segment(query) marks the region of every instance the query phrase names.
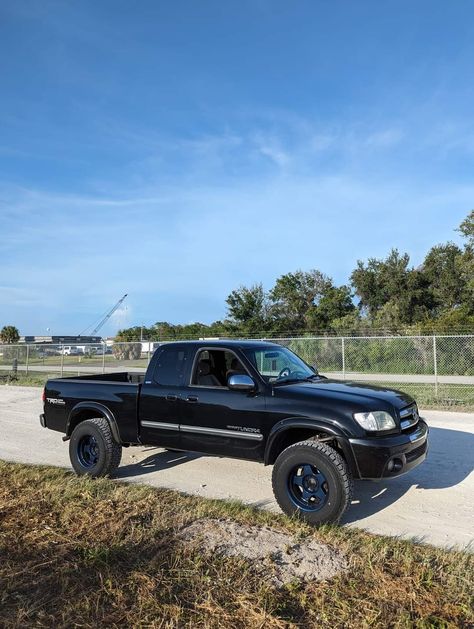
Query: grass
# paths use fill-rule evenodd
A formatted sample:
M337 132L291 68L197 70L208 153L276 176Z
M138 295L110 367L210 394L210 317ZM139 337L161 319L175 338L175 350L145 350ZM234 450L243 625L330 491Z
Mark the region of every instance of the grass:
M168 627L467 627L474 623L471 595L474 590L474 556L461 552L443 550L339 527L312 529L299 521L228 502L207 500L149 487L77 477L64 470L0 462L0 626L5 627L95 627L99 626ZM176 534L181 526L202 517L226 517L242 523L265 524L298 535L302 540L313 538L346 552L350 566L347 572L327 582L293 583L278 590L254 571L251 561L208 554L180 544Z
M409 394L416 400L419 407L425 409L461 411L474 411L474 385L439 384L437 394L433 384L414 383L378 382L365 382L362 384L371 384L376 386L389 388L398 389Z
M56 373L50 373L42 372L25 374L24 372L19 372L15 378L11 373L0 373L0 385L4 384L20 386L32 386L43 387L48 379L51 378L60 377L60 374Z

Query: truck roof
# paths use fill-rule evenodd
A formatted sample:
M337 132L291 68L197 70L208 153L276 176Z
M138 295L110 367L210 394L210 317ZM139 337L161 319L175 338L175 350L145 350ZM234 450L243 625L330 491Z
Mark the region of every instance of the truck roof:
M271 341L263 340L250 340L228 339L211 339L205 340L188 340L178 341L180 340L165 342L163 344L169 345L173 344L211 347L229 347L250 348L260 346L277 346L278 344Z

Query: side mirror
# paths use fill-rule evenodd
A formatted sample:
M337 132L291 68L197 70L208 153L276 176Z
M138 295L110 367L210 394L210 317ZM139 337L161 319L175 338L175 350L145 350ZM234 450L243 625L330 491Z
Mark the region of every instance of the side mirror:
M317 367L313 365L309 365L310 367L313 371L315 375L319 375L319 373Z
M255 383L251 377L245 374L235 374L228 377L228 385L229 389L235 390L246 391L251 391L255 389Z

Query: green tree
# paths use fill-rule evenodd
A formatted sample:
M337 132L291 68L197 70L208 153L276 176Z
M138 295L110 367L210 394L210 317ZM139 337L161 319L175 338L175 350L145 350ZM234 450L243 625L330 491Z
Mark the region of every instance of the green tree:
M309 315L309 327L311 330L326 331L333 330L333 321L343 318L355 310L352 298L350 287L345 285L338 287L331 284L325 287L318 302L311 308Z
M152 336L153 340L161 340L176 339L178 336L178 332L175 325L169 323L164 321L160 321L155 323L152 327Z
M19 342L20 337L19 330L15 326L11 325L5 325L0 332L0 342L7 344L15 344Z
M370 318L374 318L377 312L382 306L384 302L380 276L381 274L380 268L381 262L374 258L369 258L367 264L360 260L357 261L357 267L352 273L350 279L356 295L359 299L359 308L362 312L367 314Z
M373 322L374 326L379 332L383 332L386 334L392 334L400 330L404 326L403 317L401 311L400 304L392 300L385 304L378 310Z
M466 218L460 225L459 230L467 241L459 261L460 269L464 283L463 304L468 314L474 315L474 210L472 210Z
M270 297L273 302L272 307L272 317L277 329L284 331L295 331L309 329L314 320L314 311L320 302L326 291L332 287L332 280L318 270L314 269L306 272L300 270L283 275L277 279L274 287L270 292Z
M387 258L380 260L371 257L366 264L358 260L357 267L351 275L351 281L356 294L360 300L359 307L362 312L367 314L370 320L377 325L385 321L390 321L390 326L397 325L408 325L426 318L432 307L432 298L430 293L428 281L420 271L409 267L409 254L399 254L397 249L392 249ZM383 308L383 315L377 319L377 315Z
M359 311L355 307L350 313L336 319L333 319L331 323L331 330L337 335L343 336L348 335L346 336L356 335L367 331L368 323L366 319L362 319Z
M468 245L474 246L474 210L471 211L461 224L458 229L461 233L468 241Z
M462 306L442 313L434 319L427 320L419 326L418 333L425 334L431 334L435 332L442 334L470 334L474 328L474 314L470 313L467 305Z
M268 296L261 284L255 284L249 288L242 286L232 291L226 300L229 316L232 322L236 324L241 332L247 334L253 334L266 331L268 324Z
M133 326L133 327L121 330L119 330L115 337L115 342L126 342L139 341L143 331L143 339L148 339L146 334L147 328L142 328L142 326Z
M463 305L470 314L474 316L474 249L467 246L460 261L460 268L465 284L464 283Z
M415 269L411 268L407 274L403 289L398 296L396 294L391 297L390 303L396 305L399 313L400 327L407 329L407 327L417 324L429 318L433 308L433 298L428 281L420 269Z
M400 255L397 249L392 249L387 258L382 260L370 257L366 264L362 261L357 261L357 268L351 273L351 282L360 301L359 307L373 319L381 308L394 297L399 297L406 286L408 271L409 258L408 254Z
M435 311L435 316L446 310L459 307L462 303L465 290L466 280L463 274L462 263L462 258L463 252L458 246L453 243L448 243L443 245L438 245L432 248L428 253L423 263L422 270L429 284L430 289L432 293Z
M317 310L328 325L335 319L341 318L349 314L355 310L350 287L346 285L340 286L329 286L324 292L317 306Z

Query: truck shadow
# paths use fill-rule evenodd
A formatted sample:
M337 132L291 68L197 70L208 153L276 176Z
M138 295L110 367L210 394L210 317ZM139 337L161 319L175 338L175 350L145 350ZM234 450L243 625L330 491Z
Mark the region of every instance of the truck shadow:
M180 451L169 451L158 448L147 448L147 451L154 450L154 453L139 461L121 466L115 471L114 478L134 477L168 469L199 458L201 455L196 453Z
M401 498L413 487L423 490L444 489L456 486L468 476L474 469L474 435L467 432L431 427L429 440L430 444L427 458L420 466L403 476L389 480L383 480L378 482L364 481L355 481L353 503L342 519L341 524L355 522L379 512L395 503Z

